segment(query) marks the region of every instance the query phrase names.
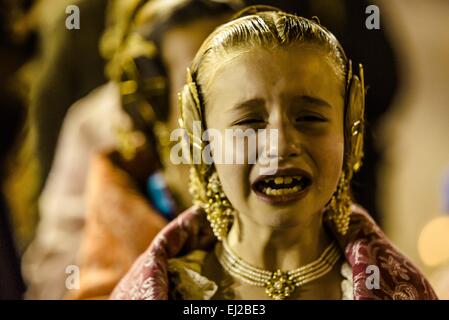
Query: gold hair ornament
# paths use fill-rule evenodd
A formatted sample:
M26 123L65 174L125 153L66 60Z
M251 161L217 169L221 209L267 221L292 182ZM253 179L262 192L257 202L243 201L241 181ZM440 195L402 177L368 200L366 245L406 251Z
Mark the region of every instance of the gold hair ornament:
M345 166L340 177L336 191L332 197L328 206L329 208L328 217L335 225L338 232L345 236L349 228L352 201L350 193L350 183L354 173L358 171L362 165L363 151L364 124L365 95L363 66L359 63L359 77L360 85L361 103L357 105L357 101L351 101L350 91L352 82L356 79L352 74L352 65L349 60L348 75L347 105L348 104L346 115L345 140L348 142L344 145L349 149L346 153Z
M217 172L210 165L201 163L194 166L190 169L190 185L189 190L192 195L194 204L201 206L205 211L215 236L221 241L225 238L232 223L234 210L222 189ZM191 150L190 155L197 151L201 155L205 145L201 139L193 134L193 128L188 126L195 121L203 124L202 117L201 103L197 87L190 69L187 69L187 81L182 93L179 96L179 101L182 117L179 122L181 127L185 129L190 140L190 144L195 150ZM189 104L190 108L185 108L185 104Z

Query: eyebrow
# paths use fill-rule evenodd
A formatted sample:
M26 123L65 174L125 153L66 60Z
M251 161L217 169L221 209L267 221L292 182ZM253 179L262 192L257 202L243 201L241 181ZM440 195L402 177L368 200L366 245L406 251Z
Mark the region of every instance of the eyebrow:
M230 111L235 111L240 109L251 108L257 108L265 105L265 100L261 98L254 98L242 102L236 103Z
M319 107L332 108L332 107L329 103L322 99L308 95L295 95L292 99L293 101L297 101L301 103L306 103L315 105ZM230 111L233 112L243 109L248 108L257 108L265 105L265 100L261 98L254 98L242 102L236 103Z
M322 99L308 95L299 95L294 97L293 96L293 100L297 100L319 106L328 108L332 108L332 107L329 103Z

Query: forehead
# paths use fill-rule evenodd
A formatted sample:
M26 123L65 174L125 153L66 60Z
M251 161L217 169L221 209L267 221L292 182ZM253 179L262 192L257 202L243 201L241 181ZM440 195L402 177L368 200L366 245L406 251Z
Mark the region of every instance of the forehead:
M344 82L334 58L324 50L314 45L306 44L299 44L283 48L267 49L256 47L246 50L236 50L227 54L214 65L216 69L207 86L206 104L222 104L231 105L245 99L260 98L267 100L276 99L281 96L302 94L316 96L327 101L330 105L338 105L343 101Z

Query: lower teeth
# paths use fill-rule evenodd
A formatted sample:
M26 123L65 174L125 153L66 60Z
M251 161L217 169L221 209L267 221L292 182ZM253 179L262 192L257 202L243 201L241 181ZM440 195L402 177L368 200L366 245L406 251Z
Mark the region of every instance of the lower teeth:
M266 194L266 195L270 195L275 196L291 194L297 192L301 190L302 189L298 186L295 186L291 188L273 189L269 188L263 188L262 192Z

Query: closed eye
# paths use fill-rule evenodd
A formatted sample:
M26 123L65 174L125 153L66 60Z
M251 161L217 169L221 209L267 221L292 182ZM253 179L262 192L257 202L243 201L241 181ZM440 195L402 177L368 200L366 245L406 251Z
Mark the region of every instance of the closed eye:
M254 118L247 118L235 122L233 125L241 126L245 125L258 124L262 124L266 122L262 119Z
M327 120L327 119L321 116L317 115L304 115L296 118L296 121L301 122L326 122Z

